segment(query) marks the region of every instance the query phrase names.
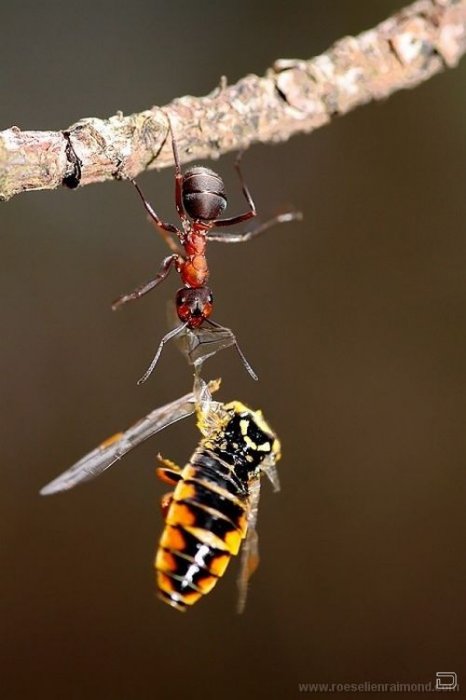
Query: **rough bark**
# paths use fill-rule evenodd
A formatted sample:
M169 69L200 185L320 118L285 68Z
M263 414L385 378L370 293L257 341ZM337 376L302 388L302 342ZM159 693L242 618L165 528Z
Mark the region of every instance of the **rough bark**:
M165 113L170 114L178 142L182 162L208 158L214 159L227 152L248 147L251 143L284 141L297 132L308 133L360 105L386 97L397 90L414 87L447 67L455 67L466 50L466 0L418 0L375 27L355 37L345 37L323 54L309 60L279 60L261 77L249 75L229 87L223 82L210 94L204 97L184 96L161 108L156 106L143 112L126 116L120 113L107 119L85 118L63 131L23 131L14 126L0 133L0 199L6 200L19 192L37 189L52 189L62 185L71 188L105 180L134 177L146 169L167 167L173 163Z

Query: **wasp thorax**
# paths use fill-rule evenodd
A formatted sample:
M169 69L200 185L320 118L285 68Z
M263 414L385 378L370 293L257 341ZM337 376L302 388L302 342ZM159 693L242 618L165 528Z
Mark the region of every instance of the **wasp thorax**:
M193 219L207 220L207 221L215 219L221 216L227 205L227 200L223 181L220 176L210 169L201 166L197 166L188 170L183 177L182 192L184 206L189 216Z
M210 316L212 312L213 302L213 296L209 287L201 287L199 288L183 288L178 290L176 297L176 306L179 319L183 322L188 324L189 328L196 328L200 326L206 318Z

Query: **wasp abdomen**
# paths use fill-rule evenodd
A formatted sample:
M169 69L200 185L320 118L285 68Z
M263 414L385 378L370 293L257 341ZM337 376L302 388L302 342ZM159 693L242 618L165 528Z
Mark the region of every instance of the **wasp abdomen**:
M166 523L155 562L160 597L166 602L180 610L184 611L212 589L223 574L232 556L237 554L247 531L247 486L237 478L232 468L210 450L198 449L184 469L173 494L173 499L167 512Z

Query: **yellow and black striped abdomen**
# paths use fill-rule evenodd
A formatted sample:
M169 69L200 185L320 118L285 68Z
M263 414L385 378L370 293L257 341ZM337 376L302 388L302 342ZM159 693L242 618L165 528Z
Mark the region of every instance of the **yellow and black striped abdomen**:
M167 512L165 528L160 541L155 563L159 595L165 602L182 611L193 604L212 589L227 567L232 555L236 555L246 534L247 527L248 487L236 474L233 465L228 464L217 451L200 446L182 471Z

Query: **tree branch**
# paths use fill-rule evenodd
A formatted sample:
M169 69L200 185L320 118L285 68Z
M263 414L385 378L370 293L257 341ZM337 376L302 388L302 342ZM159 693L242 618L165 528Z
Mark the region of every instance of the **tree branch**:
M104 180L134 177L143 170L169 166L173 163L170 145L167 141L167 124L164 111L170 114L178 140L181 160L187 162L195 159L216 158L223 153L248 147L251 143L284 141L295 133L311 131L329 122L333 116L344 114L357 106L386 97L397 90L414 87L447 67L455 67L466 50L466 0L418 0L374 28L355 37L344 37L325 53L310 60L280 60L261 77L249 75L230 87L223 81L210 95L200 98L187 96L175 100L163 108L156 107L127 117L120 113L107 119L84 118L64 131L23 131L14 126L0 133L0 199L6 200L23 190L52 189L62 185L71 188Z

